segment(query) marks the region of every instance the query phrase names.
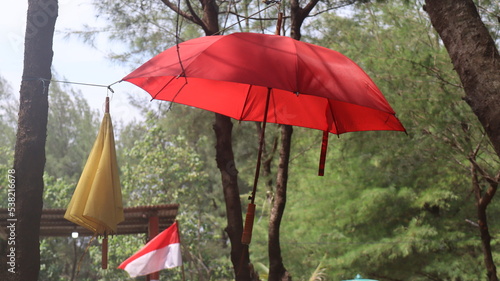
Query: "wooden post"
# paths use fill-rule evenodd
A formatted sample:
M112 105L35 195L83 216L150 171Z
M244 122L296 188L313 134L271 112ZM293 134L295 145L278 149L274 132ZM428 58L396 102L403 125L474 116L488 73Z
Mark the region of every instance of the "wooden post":
M181 246L182 248L182 244L180 232L180 228L179 224L177 220L175 220L175 223L177 223L177 232L179 239L179 243ZM185 277L184 263L182 260L181 269L182 277L182 281L185 281L186 280Z
M107 234L105 231L104 236L102 242L102 260L101 265L102 269L107 269L108 261L108 239Z

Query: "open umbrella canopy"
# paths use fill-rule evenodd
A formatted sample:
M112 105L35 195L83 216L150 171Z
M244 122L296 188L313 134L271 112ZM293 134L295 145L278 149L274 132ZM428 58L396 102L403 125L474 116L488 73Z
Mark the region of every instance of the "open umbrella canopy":
M267 122L312 128L336 134L356 131L385 130L403 131L405 130L387 101L378 88L366 73L350 59L336 51L283 36L252 33L235 33L230 35L210 36L189 40L166 50L150 60L122 79L143 88L155 99L170 101L204 109L225 115L238 120L263 121L266 114ZM269 93L268 110L265 115L266 101Z

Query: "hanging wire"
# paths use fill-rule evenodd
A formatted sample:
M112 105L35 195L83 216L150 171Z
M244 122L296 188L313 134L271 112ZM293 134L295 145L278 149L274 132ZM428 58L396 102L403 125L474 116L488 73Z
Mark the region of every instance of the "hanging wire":
M263 35L265 32L265 30L262 17L259 11L259 19L258 21L261 32ZM257 4L259 9L260 9L261 2L260 0Z
M181 66L182 73L178 76L184 76L185 78L185 71L180 55L179 41L180 37L180 13L176 13L176 28L175 32L176 48L177 53L180 66ZM181 0L178 0L178 3L177 3L179 11L180 11ZM187 84L187 79L185 81Z
M176 49L178 59L181 69L182 73L177 76L176 79L177 79L181 76L183 76L185 81L184 85L180 89L175 96L181 91L184 86L188 84L188 81L185 72L185 68L184 68L180 54L179 40L180 38L180 12L179 12L177 13L176 14L176 29L175 31ZM180 11L181 7L180 8L181 2L182 1L178 0L177 5L179 10ZM169 106L167 110L168 111L171 109L173 102L170 102ZM165 87L173 80L171 80L163 87ZM157 93L158 94L161 90Z
M226 14L224 23L223 30L226 30L226 28L230 12L231 5L233 1L231 0L229 0L227 6ZM223 33L220 34L223 35Z
M120 82L122 81L117 81L111 84L107 85L100 84L88 83L70 81L66 81L49 79L38 77L22 77L22 81L41 81L43 84L45 90L46 86L46 82L64 83L69 84L79 85L97 87L102 87L106 88L112 93L114 93L114 90L110 87Z
M250 15L246 17L242 17L242 19L233 24L229 26L224 29L222 29L212 35L217 35L222 33L234 26L240 23L245 20L251 19L254 16L280 3L281 2L275 2L270 5Z
M237 7L236 2L233 2L234 12L237 20L239 20L240 16L238 10L238 5ZM239 30L242 31L244 30L243 27L242 28L240 21L239 24Z
M276 0L264 0L260 2L262 2L270 7L269 5L273 4L279 6L277 7L278 15L281 9L281 5L282 1ZM265 33L265 27L263 24L263 18L260 14L260 11L259 12L259 22L260 28L263 34ZM259 1L258 6L260 9L260 3ZM263 11L266 9L262 9L261 11Z

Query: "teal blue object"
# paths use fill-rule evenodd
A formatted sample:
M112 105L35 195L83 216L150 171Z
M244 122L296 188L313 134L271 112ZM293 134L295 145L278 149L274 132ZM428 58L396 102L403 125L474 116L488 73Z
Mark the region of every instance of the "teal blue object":
M341 281L377 281L379 280L370 279L366 279L362 278L360 274L357 274L355 278L354 279L344 280Z

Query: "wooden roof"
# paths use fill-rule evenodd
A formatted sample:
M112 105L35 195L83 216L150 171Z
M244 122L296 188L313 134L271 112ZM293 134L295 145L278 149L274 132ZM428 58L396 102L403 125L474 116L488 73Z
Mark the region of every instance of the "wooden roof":
M164 204L166 205L142 206L124 208L124 212L125 220L118 225L117 235L144 233L148 233L148 229L149 217L157 215L159 219L159 227L160 231L168 227L175 221L178 211L179 204ZM63 218L66 209L44 209L42 213L40 227L40 236L71 236L71 232L78 232L80 236L91 236L94 234L88 230ZM0 208L0 226L3 230L8 225L8 213L6 208Z

